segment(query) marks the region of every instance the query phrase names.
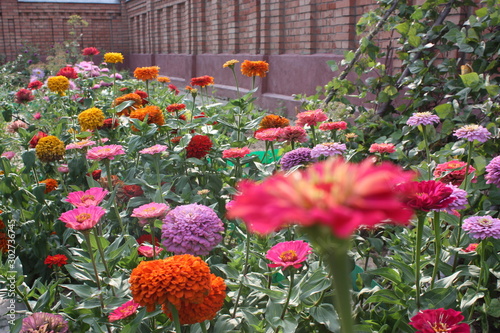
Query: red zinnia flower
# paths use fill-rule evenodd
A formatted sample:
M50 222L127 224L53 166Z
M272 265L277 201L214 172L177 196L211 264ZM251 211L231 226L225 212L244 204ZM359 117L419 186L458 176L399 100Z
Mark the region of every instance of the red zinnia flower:
M199 86L203 87L214 84L214 78L210 76L206 75L205 76L197 77L191 79L191 85L194 86Z
M179 94L179 90L177 88L174 84L169 84L168 87L171 91L175 93L175 95L178 95Z
M189 158L194 157L200 159L206 156L209 152L213 144L209 137L205 135L196 135L191 138L191 140L186 148L187 156Z
M144 105L148 103L149 102L145 99L149 97L147 93L143 91L139 90L135 90L134 93L140 96L142 100L142 104Z
M144 234L142 235L138 238L136 240L139 245L143 245L146 243L148 243L152 245L152 236L149 232L149 234ZM160 246L159 240L156 236L155 239L155 246Z
M93 47L86 47L88 48L84 48L81 55L88 56L98 55L100 52L97 48Z
M45 264L49 266L49 268L53 268L53 265L60 267L67 264L67 262L68 258L64 255L62 254L59 254L51 256L50 255L45 258L44 263Z
M38 80L35 80L31 82L28 85L28 89L35 90L40 88L44 85L43 84L42 82Z
M448 162L437 165L435 170L433 174L435 178L444 183L450 183L456 186L460 186L465 178L466 166L467 163L457 160L453 160ZM476 169L470 165L468 172L470 174L476 171ZM471 182L475 183L477 180L475 176L471 181Z
M458 323L464 319L464 317L461 312L451 309L438 308L440 309L429 309L421 311L410 319L412 320L408 323L419 331L415 333L434 333L438 332L447 333L470 333L470 326L465 323Z
M97 181L98 180L100 179L102 171L101 169L97 169L97 170L92 171L92 178Z
M457 198L451 196L453 189L438 181L431 180L429 181L419 181L421 182L414 181L401 184L397 186L397 190L400 192L403 202L410 208L417 210L427 211L438 209L444 209Z
M106 120L105 118L103 125L98 129L112 129L118 127L119 123L119 121L118 119L108 118Z
M69 79L74 79L78 78L78 74L74 68L70 66L67 66L59 70L56 76L63 76Z
M182 103L175 103L168 106L167 107L167 111L171 112L171 113L182 110L186 108L186 105Z
M123 186L124 193L129 199L131 198L140 196L144 194L143 190L142 189L139 185L127 185Z
M49 136L47 134L41 131L40 131L36 134L35 134L29 142L29 147L31 148L35 148L38 143L38 142L41 138Z
M25 89L20 89L15 95L15 103L19 104L23 104L31 101L35 98L34 97L32 93L31 90Z

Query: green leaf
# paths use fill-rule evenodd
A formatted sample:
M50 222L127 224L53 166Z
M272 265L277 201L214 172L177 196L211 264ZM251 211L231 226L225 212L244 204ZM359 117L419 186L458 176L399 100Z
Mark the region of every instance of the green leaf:
M492 299L490 304L487 310L487 313L492 316L496 318L500 318L500 299L496 298L494 299Z
M332 304L327 303L323 303L316 307L311 308L310 311L311 316L319 323L324 325L332 332L340 332L340 324L338 316Z
M485 87L488 93L491 97L494 97L500 94L500 86L496 85L487 85Z
M303 283L299 285L301 291L300 296L300 300L302 301L314 294L322 291L326 289L331 286L331 281L327 277L326 272L322 272L321 270L317 270Z
M400 34L405 35L409 32L410 26L409 22L406 21L406 22L396 25L395 28Z
M447 103L446 104L442 104L435 107L434 109L436 113L440 118L444 119L448 117L453 111L453 107L451 104Z
M435 288L423 294L421 298L421 302L422 308L455 308L456 305L457 293L456 289L453 286L448 288Z
M226 314L226 315L220 315L214 327L214 332L228 332L226 333L235 332L233 333L240 332L240 331L236 329L240 323L238 319L230 317L230 316Z
M479 76L476 72L473 72L462 75L459 76L466 87L473 88L477 86L480 82L480 78Z
M484 293L482 292L477 292L474 287L469 289L467 289L467 291L463 297L461 301L460 307L461 311L463 311L471 306L476 303L478 299L484 298Z
M398 271L394 269L387 267L383 267L385 268L381 268L373 270L368 271L367 273L384 277L385 278L396 283L400 283L401 281L401 277Z
M339 70L338 66L336 62L337 61L331 60L329 60L326 62L332 72L335 72Z
M406 305L403 299L397 295L391 290L390 290L383 289L376 292L366 300L366 303L379 303L394 304L403 306L407 306Z
M475 11L475 15L479 17L480 18L486 16L488 13L488 9L487 7L483 7L483 8L478 9Z

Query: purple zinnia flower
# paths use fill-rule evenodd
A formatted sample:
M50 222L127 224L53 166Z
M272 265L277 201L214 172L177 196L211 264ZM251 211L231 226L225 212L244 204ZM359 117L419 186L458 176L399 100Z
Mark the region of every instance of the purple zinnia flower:
M222 232L224 231L223 222L212 209L206 206L198 204L189 204L176 207L167 214L163 220L162 233L162 243L165 247L167 251L173 252L175 254L208 255L213 248L222 241Z
M304 165L309 163L313 161L313 159L311 156L311 148L298 148L284 154L281 159L280 162L282 169L286 171L298 165Z
M482 126L475 124L470 124L462 127L454 131L454 135L460 139L465 139L471 142L476 140L482 143L486 142L491 136L491 133L487 129Z
M496 156L498 157L493 158L490 162L486 167L486 173L485 177L487 181L485 182L488 184L494 184L498 187L500 187L500 156Z
M478 239L484 239L490 237L492 237L496 239L500 239L500 219L494 218L490 216L473 216L464 220L462 227L462 229L468 232L471 237Z
M330 143L325 143L316 145L312 150L311 153L311 157L313 158L317 158L321 156L330 157L328 156L340 155L344 153L346 149L346 145L342 143L328 142Z
M408 119L407 124L407 125L411 126L426 125L430 125L434 123L438 123L440 122L440 118L438 116L434 115L430 112L421 112L417 113L413 113L413 115Z
M42 332L61 333L67 333L69 329L68 323L64 319L61 315L47 313L41 312L37 312L23 319L22 326L20 333Z
M448 205L444 210L449 213L453 215L453 211L464 209L468 203L467 196L467 191L464 190L459 188L459 187L452 184L446 184L446 187L451 188L453 191L451 195L450 194L450 198L455 198L455 200Z

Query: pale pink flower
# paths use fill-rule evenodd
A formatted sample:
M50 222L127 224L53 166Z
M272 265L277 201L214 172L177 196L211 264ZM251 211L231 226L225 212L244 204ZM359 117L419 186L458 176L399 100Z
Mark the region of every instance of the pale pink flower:
M1 157L4 157L8 159L9 160L10 160L15 156L15 152L11 151L7 151L3 153L2 153Z
M337 122L327 122L320 124L319 129L323 131L334 130L343 130L347 129L347 123L344 121L341 121Z
M390 143L375 143L370 146L369 151L371 153L393 153L397 150L395 150L395 145Z
M147 154L152 155L160 153L166 150L168 147L164 145L160 145L158 144L151 147L143 149L138 153L143 154Z
M88 230L94 227L99 221L105 213L105 211L102 207L96 206L90 206L88 207L79 207L61 214L62 215L58 218L65 223L66 223L66 227L82 231Z
M100 204L108 193L108 190L98 187L94 187L84 191L78 191L69 193L65 201L77 207L83 207L96 206Z
M149 219L163 219L167 213L170 207L166 204L162 203L157 203L153 202L153 203L146 204L134 209L131 216L139 218L139 224L143 226L147 224Z
M266 141L274 141L278 140L278 138L282 130L282 128L267 128L269 129L264 129L258 130L255 132L254 137L259 140Z
M137 309L141 305L133 300L130 300L119 307L109 314L108 319L111 322L122 319L126 318L136 313Z
M224 150L222 156L224 158L241 158L250 153L251 152L249 148L248 147L245 147L241 148L232 148Z
M86 155L88 159L93 160L102 160L108 158L109 160L113 160L117 155L121 155L125 154L125 153L122 146L120 145L107 145L105 146L101 146L95 147L89 150Z
M270 267L282 267L283 270L289 267L299 268L303 265L301 263L305 261L312 250L308 243L301 240L291 241L278 243L269 250L265 257L273 263L267 265Z
M95 143L97 142L86 139L73 143L69 144L66 146L66 150L77 149L82 149L82 148L91 146L97 144Z
M146 245L142 245L138 247L138 252L139 254L148 258L152 258L154 254L153 250L153 246ZM163 248L156 246L155 245L155 250L156 254L160 253L162 250L163 252Z
M58 167L58 172L63 173L69 173L69 168L67 164L63 164Z

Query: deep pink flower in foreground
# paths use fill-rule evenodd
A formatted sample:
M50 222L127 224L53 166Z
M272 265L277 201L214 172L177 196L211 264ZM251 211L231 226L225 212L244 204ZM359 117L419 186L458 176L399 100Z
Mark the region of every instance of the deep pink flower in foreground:
M283 270L289 267L299 268L303 265L301 263L305 261L307 257L312 251L310 245L306 242L299 240L295 241L291 241L278 243L269 250L265 257L273 263L267 265L270 267L282 267Z
M108 319L111 322L122 319L126 318L136 313L137 309L141 305L133 300L130 300L119 307L109 314Z
M447 208L456 198L452 196L453 189L438 181L430 180L431 181L409 182L397 186L397 189L400 193L402 200L406 203L409 208L428 212L429 210L443 209Z
M224 150L222 156L224 158L241 158L245 156L251 152L249 148L248 147L245 147L241 148L232 148Z
M429 309L421 311L410 319L409 325L413 326L418 331L415 333L434 333L438 332L443 333L470 333L470 326L465 323L460 323L464 318L461 312L451 309L446 309L440 308L438 309Z
M320 109L316 109L318 110L305 111L297 114L297 116L296 125L299 126L303 127L306 125L312 126L316 126L318 122L322 122L328 119L328 116Z
M105 213L105 211L102 207L96 206L90 206L88 207L79 207L61 214L62 215L58 218L62 221L66 223L66 227L82 231L88 230L94 227L99 221Z
M233 205L229 209L228 218L241 218L253 233L268 234L293 223L305 226L320 224L330 227L334 235L341 238L348 238L359 226L372 226L388 220L392 223L406 224L413 214L405 205L394 188L400 183L409 181L416 175L388 162L376 165L368 159L358 164L345 162L339 158L314 164L303 171L294 172L288 176L281 172L270 177L259 184L246 180L239 183L238 188L240 194L235 197Z
M153 203L146 204L134 209L131 216L139 218L139 224L143 226L148 223L148 219L163 219L167 213L170 207L166 204L162 203L157 203L153 202Z
M93 187L86 191L78 191L69 193L65 201L77 207L83 207L96 206L100 204L108 193L108 190L98 187Z
M163 152L163 151L167 150L168 147L164 145L160 145L158 144L151 147L143 149L138 153L143 154L147 154L152 155Z
M153 258L153 254L154 254L153 250L153 246L146 245L142 245L138 247L138 252L139 254L148 258ZM155 245L155 250L156 254L160 253L162 250L163 252L163 248L156 246Z
M95 147L91 149L87 152L87 158L93 160L102 160L108 158L109 160L113 160L117 155L121 155L125 154L125 153L122 146L120 145L104 145L106 146L101 146Z

